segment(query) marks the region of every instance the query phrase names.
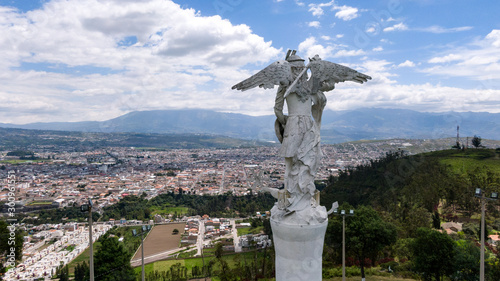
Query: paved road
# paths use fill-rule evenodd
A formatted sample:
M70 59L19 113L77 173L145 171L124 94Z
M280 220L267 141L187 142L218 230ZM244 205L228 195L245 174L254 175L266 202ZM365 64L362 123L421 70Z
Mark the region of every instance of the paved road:
M241 252L242 250L242 248L240 242L240 238L237 234L236 223L235 224L235 219L231 219L232 229L233 240L235 251L236 252Z
M203 244L204 238L205 228L204 221L202 220L198 220L199 226L199 230L197 244L196 242L197 251L196 256L201 256L203 248Z

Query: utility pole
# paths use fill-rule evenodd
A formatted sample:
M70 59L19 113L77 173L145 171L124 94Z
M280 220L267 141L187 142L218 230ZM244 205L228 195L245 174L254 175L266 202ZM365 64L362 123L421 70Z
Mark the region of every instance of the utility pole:
M145 266L144 259L144 234L148 232L151 228L151 225L143 225L142 228L142 230L140 234L141 236L141 253L142 269L142 273L141 275L142 279L140 280L145 281L145 271L144 264ZM134 236L137 236L138 234L135 228L132 231Z
M90 255L89 259L90 275L90 281L94 281L94 271L93 252L93 242L92 231L93 233L92 227L93 223L92 218L92 204L90 204L89 213L89 239L90 247L89 245ZM88 201L91 202L91 200Z
M484 199L491 200L497 200L498 198L498 193L494 192L492 193L490 198L485 197L483 192L482 192L481 188L476 188L475 195L476 197L480 198L481 208L481 237L480 258L480 281L484 281L485 271L484 259L485 251L485 210L486 200Z
M342 228L342 281L345 281L346 279L345 268L345 217L348 216L353 216L354 214L354 210L350 210L347 214L345 210L341 210L340 214L339 212L338 214L338 209L335 209L334 212L335 215L339 215L342 216L343 221Z
M94 272L93 253L93 249L92 224L93 226L92 217L92 209L93 203L91 199L88 199L88 204L84 204L80 206L81 212L88 212L89 214L89 220L88 218L89 224L89 246L90 258L89 256L90 281L94 281Z
M480 258L480 281L484 281L484 273L485 275L484 268L484 261L485 243L484 239L485 233L485 205L484 194L482 194L481 203L481 239Z

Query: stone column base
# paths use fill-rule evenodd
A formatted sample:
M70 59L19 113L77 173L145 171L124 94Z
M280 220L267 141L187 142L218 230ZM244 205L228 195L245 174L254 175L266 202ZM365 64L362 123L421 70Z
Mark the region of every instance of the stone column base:
M270 219L273 235L273 239L276 255L276 281L322 281L322 258L324 239L328 222L326 219L323 223L310 225L294 224L288 224Z

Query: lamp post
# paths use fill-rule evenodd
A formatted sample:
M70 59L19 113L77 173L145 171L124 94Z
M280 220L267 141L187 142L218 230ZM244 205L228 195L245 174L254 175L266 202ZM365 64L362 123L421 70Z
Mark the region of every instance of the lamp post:
M151 229L151 225L143 225L142 228L142 230L140 234L137 233L136 229L133 229L132 231L134 236L141 235L141 251L142 269L142 281L145 281L145 277L144 260L144 237L143 237L145 233L146 233Z
M485 199L488 200L497 200L498 198L498 193L494 192L493 191L490 198L485 197L483 192L482 192L481 188L476 188L475 195L476 197L480 198L481 204L481 239L480 260L480 281L484 281L484 277L485 271L484 263L485 243L484 239L485 233L485 207L486 203Z
M90 255L89 260L90 280L90 281L94 281L94 273L93 252L93 248L92 227L92 223L93 225L92 218L92 209L93 203L91 199L88 199L88 204L85 204L81 205L81 212L88 212L89 214L89 249Z
M354 210L351 209L347 214L345 210L341 210L339 214L338 209L335 209L334 212L335 215L339 215L342 216L343 221L342 230L342 281L344 281L346 280L345 273L345 217L348 216L353 216L354 214Z

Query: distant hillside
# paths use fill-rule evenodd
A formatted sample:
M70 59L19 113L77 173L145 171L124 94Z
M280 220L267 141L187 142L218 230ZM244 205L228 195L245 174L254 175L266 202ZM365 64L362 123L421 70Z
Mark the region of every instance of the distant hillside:
M0 150L7 150L21 148L40 148L44 147L70 150L75 151L91 148L112 146L123 147L149 147L175 149L186 148L184 149L203 148L232 148L271 145L270 143L249 140L245 140L213 135L191 134L157 134L135 133L104 133L82 132L55 131L45 130L35 130L8 128L0 128Z
M325 111L322 122L322 142L327 143L339 143L360 140L376 140L398 138L421 139L436 139L456 136L456 128L460 125L460 133L462 137L478 135L485 139L493 139L500 140L500 114L474 112L458 113L454 112L442 113L426 113L400 109L388 109L367 108L347 111ZM188 109L190 110L164 110L132 112L116 118L101 122L94 121L78 122L34 123L24 125L4 124L0 123L0 127L48 130L55 130L89 132L104 132L113 133L122 132L172 134L206 134L221 135L235 138L268 141L276 141L274 130L275 116L263 116L257 117L240 114L218 112L207 110Z
M90 122L63 122L41 123L32 123L24 125L0 124L0 127L48 130L91 132L116 133L126 132L141 133L172 134L197 134L220 135L234 138L247 139L271 140L274 135L274 117L270 116L256 117L241 114L223 113L207 110L157 110L155 111L145 111L131 112L116 118L101 122L92 121Z
M486 139L493 139L500 140L500 114L482 113L475 113L471 112L465 113L450 112L446 113L427 113L398 109L378 109L364 109L336 112L327 112L322 127L322 140L332 143L359 140L403 138L416 139L436 139L456 136L456 130L459 125L461 137L478 135Z

